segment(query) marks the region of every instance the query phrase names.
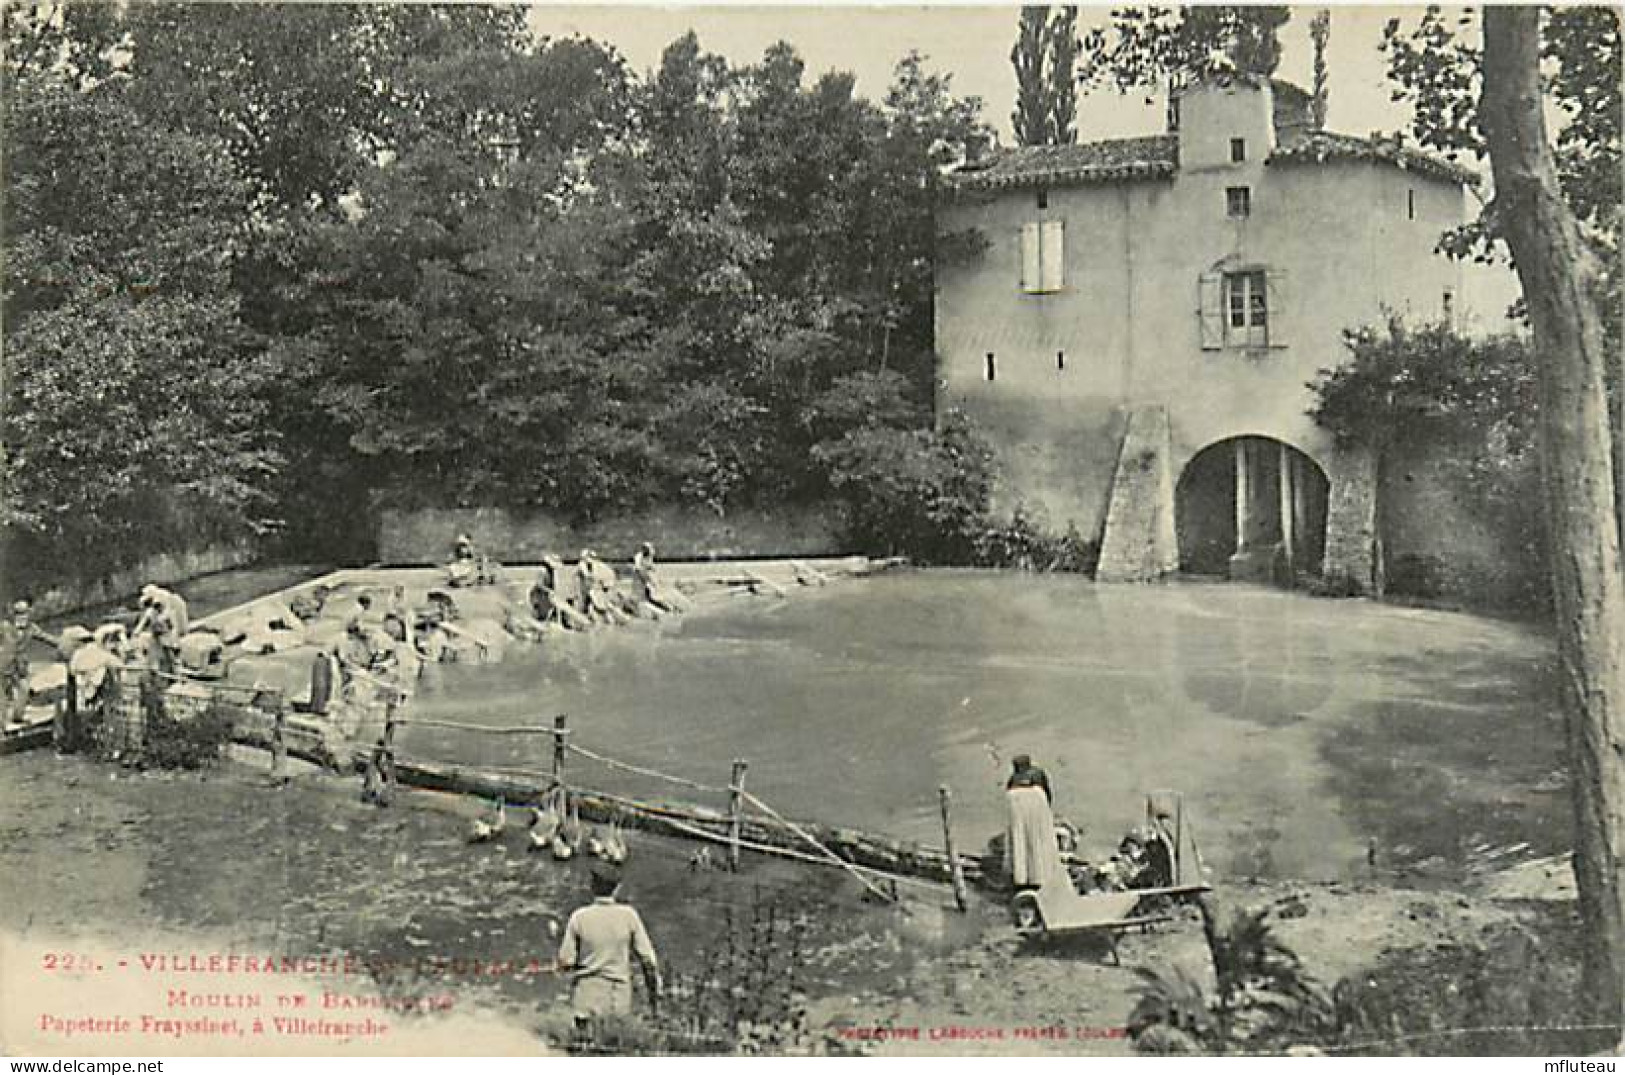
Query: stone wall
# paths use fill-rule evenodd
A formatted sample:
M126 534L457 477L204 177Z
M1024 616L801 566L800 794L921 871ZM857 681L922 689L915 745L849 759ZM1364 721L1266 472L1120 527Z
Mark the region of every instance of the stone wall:
M526 512L497 508L386 509L381 512L377 544L380 561L394 566L444 563L456 535L466 532L486 554L507 562L536 562L548 552L573 559L582 548L591 548L608 559L629 559L640 542L651 541L663 559L694 559L787 556L807 557L845 554L837 538L840 519L832 506L815 506L772 510L738 510L721 516L703 509L665 507L608 518L583 526L572 525L543 512Z
M1322 572L1330 584L1347 583L1355 592L1368 593L1378 590L1376 550L1377 518L1377 470L1374 456L1369 451L1350 449L1331 452L1325 462L1329 481L1325 543Z
M1467 488L1459 469L1438 449L1417 451L1385 461L1380 496L1379 518L1383 540L1386 589L1395 596L1442 598L1483 607L1513 609L1536 606L1546 585L1539 549L1540 512L1532 509L1521 518L1489 517L1474 489Z
M1081 400L1066 408L1054 407L1037 391L1004 396L970 391L942 402L963 410L997 453L992 505L997 514L1007 515L1019 507L1048 530L1061 534L1073 525L1086 540L1100 541L1110 500L1112 481L1127 422L1127 413L1107 400Z
M1104 582L1141 582L1154 580L1179 569L1178 538L1175 523L1175 488L1171 465L1171 437L1166 409L1157 405L1138 408L1130 418L1114 479L1110 506L1104 529L1096 578Z
M119 601L138 591L143 584L152 583L165 585L244 566L258 559L259 550L253 542L246 542L222 543L196 550L157 554L146 558L131 567L90 582L62 583L37 591L32 595L36 616L46 617L77 609Z

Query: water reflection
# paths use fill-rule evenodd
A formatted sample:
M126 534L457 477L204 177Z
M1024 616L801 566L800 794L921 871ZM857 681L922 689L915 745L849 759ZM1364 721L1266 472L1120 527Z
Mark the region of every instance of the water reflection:
M1104 851L1138 817L1146 790L1171 787L1185 792L1207 860L1227 874L1346 876L1361 862L1368 837L1385 817L1382 796L1427 796L1427 790L1382 786L1366 793L1376 767L1364 767L1357 787L1326 756L1333 734L1380 711L1382 729L1360 740L1359 757L1419 750L1429 713L1452 703L1484 716L1456 753L1433 751L1434 765L1461 764L1471 781L1494 778L1469 752L1473 741L1516 740L1507 750L1528 757L1523 735L1547 703L1544 644L1515 628L1474 619L1222 585L1102 587L1074 578L948 571L898 574L802 594L772 605L757 601L652 627L557 640L497 666L446 668L415 702L421 713L499 725L544 724L566 711L579 742L598 750L707 784L724 785L732 757L749 758L751 787L781 810L938 843L937 785L954 787L959 843L975 849L1002 825L1002 781L1009 756L1023 750L1042 760L1055 783L1059 811L1085 825L1087 844ZM473 737L419 730L405 740L417 756L546 768L550 747L540 738ZM575 780L629 793L693 799L695 795L571 761ZM1519 686L1486 699L1479 667L1486 659Z

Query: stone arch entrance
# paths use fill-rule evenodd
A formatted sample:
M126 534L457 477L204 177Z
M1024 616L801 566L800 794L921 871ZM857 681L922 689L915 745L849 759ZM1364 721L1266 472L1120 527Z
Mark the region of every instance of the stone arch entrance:
M1216 442L1199 451L1183 469L1176 487L1176 525L1181 571L1255 581L1289 581L1304 575L1319 575L1324 555L1329 482L1323 470L1310 456L1282 441L1262 436L1240 436Z

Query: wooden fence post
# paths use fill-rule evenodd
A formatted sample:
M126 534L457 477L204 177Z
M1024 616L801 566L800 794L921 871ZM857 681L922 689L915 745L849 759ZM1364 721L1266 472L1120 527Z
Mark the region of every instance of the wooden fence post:
M962 912L968 909L968 897L963 869L957 855L952 833L950 814L951 789L946 785L939 785L939 801L944 837L944 850L949 863L951 883L956 906Z
M557 714L553 721L553 750L552 773L555 786L563 786L565 779L568 728L567 727L567 714Z
M285 739L287 706L285 697L278 693L273 716L271 755L271 779L274 784L284 784L289 779L286 772L287 748Z
M729 869L736 872L740 869L740 844L742 824L742 795L747 762L742 759L735 759L732 764L732 771L729 788L729 816L730 842L728 851Z
M395 744L395 736L397 728L397 698L392 692L386 705L383 738L383 743L386 750L393 751Z
M79 750L78 743L80 722L76 680L71 672L65 677L64 694L58 707L57 718L54 723L53 736L58 751L70 753Z

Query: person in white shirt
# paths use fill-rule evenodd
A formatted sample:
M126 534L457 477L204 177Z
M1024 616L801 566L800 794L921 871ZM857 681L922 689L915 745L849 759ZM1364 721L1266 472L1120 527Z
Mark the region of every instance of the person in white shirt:
M637 909L615 901L621 878L619 869L608 864L595 865L591 877L593 902L574 911L567 922L558 955L558 970L571 976L571 1006L577 1029L583 1029L597 1018L630 1014L632 1007L631 962L639 962L653 1010L658 1010L661 982L657 955Z

